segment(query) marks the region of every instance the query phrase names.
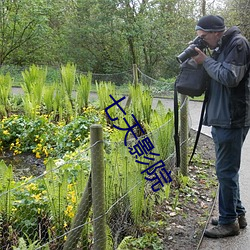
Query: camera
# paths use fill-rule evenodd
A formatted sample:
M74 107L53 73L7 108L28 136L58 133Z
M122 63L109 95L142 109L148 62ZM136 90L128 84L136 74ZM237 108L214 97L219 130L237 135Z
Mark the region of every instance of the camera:
M201 50L205 49L207 46L207 44L201 37L197 36L183 52L176 57L179 63L182 63L189 58L199 54L195 51L195 47L199 48Z

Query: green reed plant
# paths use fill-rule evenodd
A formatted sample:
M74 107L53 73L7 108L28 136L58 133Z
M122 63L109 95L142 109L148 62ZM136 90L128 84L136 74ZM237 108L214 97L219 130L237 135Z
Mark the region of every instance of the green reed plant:
M145 208L148 207L145 201L145 191L144 193L145 187L145 181L144 177L141 173L142 170L138 163L136 163L133 158L133 162L131 162L131 167L137 171L131 171L131 169L128 175L128 181L129 183L128 188L132 188L132 189L129 193L130 202L130 206L134 221L136 225L140 225L139 224L142 220L143 211L145 211Z
M49 114L53 111L54 95L56 85L54 83L53 85L49 85L44 89L44 93L43 100L46 110L46 113Z
M150 123L152 108L152 104L153 98L151 92L147 89L148 90L144 90L141 97L142 106L143 116L145 122Z
M53 107L54 117L56 121L62 121L64 116L63 115L64 104L65 96L65 92L64 90L59 83L56 83L55 92L53 100Z
M75 86L76 76L76 65L75 65L71 63L67 63L66 66L61 66L61 73L62 85L64 88L68 97L71 102L72 103L73 103L72 98L72 93Z
M3 216L4 215L6 223L7 221L8 223L10 219L12 214L13 200L13 194L9 191L13 188L14 184L14 180L12 167L11 165L7 166L6 165L3 160L1 161L0 162L0 212Z
M131 104L131 108L132 112L135 116L138 121L150 123L151 112L152 108L152 101L153 99L149 89L144 89L143 91L143 85L139 84L135 85L129 85L129 90L132 102Z
M112 95L114 98L116 94L115 84L114 84L111 82L105 82L101 81L100 83L96 82L96 88L98 96L99 104L101 110L103 110L112 103L112 100L109 95Z
M173 137L174 125L173 112L169 110L167 111L161 101L159 101L155 109L155 110L152 111L150 124L146 124L146 127L149 133L150 132L152 131L152 139L154 143L155 149L156 147L155 152L159 153L162 160L163 159L164 160L168 158L174 151L174 144Z
M10 95L11 91L12 84L12 80L10 74L8 73L5 75L0 75L0 115L7 116L9 109L9 99L8 99Z
M72 103L70 100L70 98L66 93L64 87L64 86L59 83L55 83L55 88L53 100L53 115L55 120L58 121L66 120L67 122L71 121L74 115L74 113Z
M135 116L138 121L143 121L143 112L141 108L143 106L141 106L142 86L139 84L135 85L131 85L130 83L129 88L129 93L131 97L131 108L132 112Z
M165 184L163 188L157 192L159 196L157 198L157 202L161 203L160 204L165 201L167 200L168 202L171 192L171 184L173 182L171 182L167 184Z
M49 159L46 165L46 171L47 173L45 178L44 179L44 184L47 192L49 203L50 210L53 217L53 221L55 222L57 231L58 230L62 230L64 221L64 212L67 208L67 204L68 180L67 172L62 173L61 171L57 170L55 170L56 166L53 160Z
M103 110L110 105L113 104L113 100L110 97L111 94L117 101L118 96L116 94L115 84L114 84L110 82L103 82L97 83L96 81L96 86L98 97L100 110ZM112 118L114 118L118 116L122 113L117 106L114 106L108 110L109 114ZM112 126L113 124L113 122L106 116L107 123Z
M122 134L124 135L124 131L115 130L111 136L111 141L114 141L114 139L118 139L119 141L110 144L111 152L116 152L115 154L113 153L106 155L107 162L105 170L106 194L106 201L107 209L112 206L112 204L125 195L127 197L123 199L123 206L118 206L121 211L116 209L115 212L119 217L119 213L123 213L126 211L130 211L137 226L142 219L142 214L145 208L145 198L144 194L145 182L144 176L141 174L142 168L140 164L136 163L134 158L130 154L128 148L124 146L123 141L120 140Z
M47 72L47 68L43 68L33 65L29 68L29 69L22 72L24 82L20 84L24 92L23 103L24 101L24 110L26 114L30 117L34 118L40 110L43 94L43 90L45 85Z
M88 72L87 75L85 75L81 74L78 79L79 85L78 83L77 91L77 95L76 99L78 110L78 112L82 110L83 108L87 108L88 106L90 90L91 90L92 77L92 73Z

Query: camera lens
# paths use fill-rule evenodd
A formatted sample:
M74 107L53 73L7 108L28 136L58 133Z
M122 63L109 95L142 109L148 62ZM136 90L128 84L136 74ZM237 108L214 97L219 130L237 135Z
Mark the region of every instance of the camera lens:
M176 57L178 62L181 63L182 63L187 60L187 59L196 55L198 55L199 54L195 51L195 47L197 47L201 50L205 49L207 47L207 43L200 37L198 35L192 42L190 46L187 47L181 54Z
M195 50L196 45L192 44L189 47L184 50L181 54L177 56L177 60L179 63L183 63L185 61L189 58L194 56L198 54Z

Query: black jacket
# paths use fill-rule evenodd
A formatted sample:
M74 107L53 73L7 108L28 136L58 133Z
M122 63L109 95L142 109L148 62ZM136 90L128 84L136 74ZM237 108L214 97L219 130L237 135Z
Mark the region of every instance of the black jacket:
M222 39L219 49L215 50L212 57L207 57L203 64L205 69L211 78L208 95L208 100L205 117L204 118L204 125L213 126L217 126L225 128L239 128L241 127L250 126L250 74L249 76L250 68L250 46L248 40L240 34L240 30L237 27L233 27L226 31Z

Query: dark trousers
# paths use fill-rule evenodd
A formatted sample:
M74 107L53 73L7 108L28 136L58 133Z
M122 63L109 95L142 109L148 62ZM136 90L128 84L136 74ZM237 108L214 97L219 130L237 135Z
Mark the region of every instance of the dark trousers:
M239 173L241 158L241 154L242 146L248 132L249 127L240 128L232 129L227 129L219 127L212 127L212 134L215 145L216 161L216 172L219 183L219 224L230 224L234 222L238 216L245 213L245 209L242 204L240 199L239 180Z

